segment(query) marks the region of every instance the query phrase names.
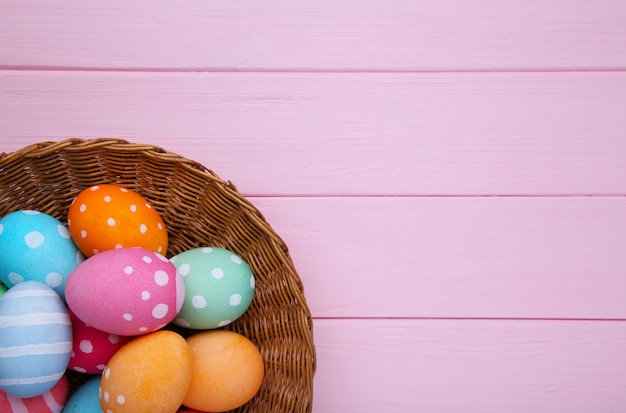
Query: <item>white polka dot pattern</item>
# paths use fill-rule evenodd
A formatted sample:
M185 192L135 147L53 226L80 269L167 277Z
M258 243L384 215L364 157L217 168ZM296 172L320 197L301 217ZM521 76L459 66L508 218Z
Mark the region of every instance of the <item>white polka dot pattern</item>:
M182 276L186 276L189 273L190 269L190 268L189 264L182 264L178 269L180 273Z
M162 320L167 314L169 310L168 304L164 304L162 303L155 306L152 311L152 316L156 319Z
M54 288L58 287L62 284L63 280L63 278L61 274L55 272L51 272L46 275L45 279L45 283L52 288Z
M14 284L12 285L18 284L24 281L24 277L19 274L14 272L10 272L8 276L8 279L10 283L9 285Z
M58 233L62 238L69 239L71 238L70 234L67 228L63 225L57 225L57 231Z
M224 276L224 271L220 268L214 268L211 272L211 276L212 274L213 278L218 279L218 280L223 278Z
M93 351L93 347L92 343L88 340L83 340L81 341L80 342L79 347L82 352L85 353L89 354L90 353Z
M197 295L192 297L192 304L194 308L200 309L205 308L207 304L206 300L203 296L199 295Z
M45 236L41 233L37 231L33 231L28 233L24 236L24 240L27 246L32 249L36 249L40 247L45 241Z
M167 285L169 280L169 276L168 276L167 272L166 272L162 270L157 270L154 274L154 280L157 285L161 287Z

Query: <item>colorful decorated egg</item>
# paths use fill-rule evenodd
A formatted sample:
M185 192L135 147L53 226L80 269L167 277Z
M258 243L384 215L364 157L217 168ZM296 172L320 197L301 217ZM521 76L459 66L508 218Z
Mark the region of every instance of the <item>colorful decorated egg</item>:
M256 346L246 337L238 333L225 330L213 330L194 334L187 339L191 354L192 366L192 378L191 385L183 402L184 406L204 412L224 412L241 406L253 398L260 388L264 377L264 364L262 356Z
M102 413L102 410L100 406L99 395L99 390L101 377L99 375L89 379L78 388L72 395L67 402L63 413Z
M61 379L68 365L72 346L72 334L69 315L63 301L57 293L48 286L38 281L25 281L9 289L0 299L0 389L19 398L27 398L40 395L50 390Z
M63 409L67 399L69 386L67 377L64 375L50 390L41 395L29 398L20 398L6 393L0 390L0 412L7 413L60 413Z
M148 412L157 413L175 413L180 406L189 388L192 375L191 357L189 347L184 339L176 333L168 330L161 330L134 339L119 350L113 357L103 372L100 384L99 400L103 412L126 413Z
M185 282L185 300L181 310L175 320L175 324L183 327L202 330L207 329L214 329L229 324L241 316L249 307L253 298L255 286L255 278L248 264L238 255L228 250L215 247L189 249L171 258Z
M113 355L125 344L131 339L130 337L122 336L105 332L89 326L77 317L70 309L69 312L72 324L73 346L68 368L76 372L92 374L100 374Z
M174 265L165 257L152 251L141 248L124 248L104 251L87 259L70 274L66 287L66 298L68 305L78 318L92 327L105 332L122 336L135 336L159 330L174 319L182 306L184 298L184 284Z
M101 184L84 189L77 195L68 211L68 225L69 231L76 244L84 254L88 257L107 250L130 247L140 247L165 255L168 247L168 234L162 218L153 206L139 194L122 186L111 184Z
M70 273L84 258L71 238L68 230L61 221L47 214L30 210L21 210L9 214L0 219L0 279L8 288L26 280L35 280L46 284L52 288L63 298L66 280Z

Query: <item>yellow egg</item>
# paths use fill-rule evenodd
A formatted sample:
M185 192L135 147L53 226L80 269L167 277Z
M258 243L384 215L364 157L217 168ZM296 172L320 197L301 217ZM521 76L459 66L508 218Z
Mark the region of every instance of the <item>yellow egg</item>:
M190 336L187 340L191 352L192 364L192 382L183 403L187 407L205 412L224 412L238 407L244 404L254 397L262 385L264 374L264 364L261 354L255 345L243 335L234 332L223 330L209 330Z
M171 331L161 330L134 339L121 348L112 358L103 372L100 383L99 400L103 412L116 413L135 413L139 412L162 413L175 413L180 406L189 388L192 376L191 357L190 349L183 337Z

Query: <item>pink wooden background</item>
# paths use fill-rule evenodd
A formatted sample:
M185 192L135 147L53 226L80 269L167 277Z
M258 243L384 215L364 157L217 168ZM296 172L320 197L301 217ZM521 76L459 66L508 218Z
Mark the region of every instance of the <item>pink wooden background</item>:
M8 152L35 142L76 137L115 137L158 145L204 164L233 183L254 203L289 246L314 316L318 366L314 389L314 413L475 412L626 413L626 3L622 0L371 0L163 1L0 0L0 151Z

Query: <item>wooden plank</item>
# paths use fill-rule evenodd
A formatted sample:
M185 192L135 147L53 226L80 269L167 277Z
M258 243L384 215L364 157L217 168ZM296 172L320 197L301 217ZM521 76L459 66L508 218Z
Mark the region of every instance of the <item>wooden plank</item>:
M623 194L626 187L626 72L578 73L428 73L417 74L361 73L147 73L0 71L0 137L3 151L12 151L30 143L74 137L116 136L139 142L156 144L200 162L236 184L247 195L466 195Z
M428 0L417 2L410 0L326 0L314 1L271 0L253 4L245 1L211 2L196 0L177 3L160 0L89 2L69 0L55 2L2 0L0 4L0 64L5 67L155 69L238 70L556 70L623 69L626 65L626 8L621 0L526 0L484 0L468 2L464 0Z
M318 368L314 383L313 413L379 413L431 412L444 413L468 412L501 413L551 412L557 413L622 412L626 409L626 322L501 321L405 320L315 320L315 338L318 357Z
M626 197L604 198L595 197L521 198L508 197L434 198L251 198L277 232L286 242L304 284L309 305L315 317L516 318L626 319L626 277Z

